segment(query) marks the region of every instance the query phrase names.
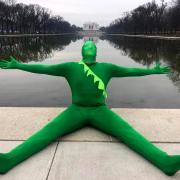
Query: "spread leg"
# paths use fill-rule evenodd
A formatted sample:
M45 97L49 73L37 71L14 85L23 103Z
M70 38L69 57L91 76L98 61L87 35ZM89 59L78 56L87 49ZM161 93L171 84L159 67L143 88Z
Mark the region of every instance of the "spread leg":
M5 173L18 164L29 157L38 152L44 148L53 141L60 137L64 135L72 132L84 126L83 116L82 115L75 106L70 106L55 118L47 124L41 129L37 132L35 133L31 136L25 141L8 152L6 153L0 153L0 174L4 174Z
M176 173L180 168L180 155L169 155L165 152L163 151L153 144L138 132L130 125L115 113L107 107L103 107L93 115L94 118L90 121L93 126L98 129L102 130L102 131L111 135L119 139L133 150L141 155L168 175L172 175Z

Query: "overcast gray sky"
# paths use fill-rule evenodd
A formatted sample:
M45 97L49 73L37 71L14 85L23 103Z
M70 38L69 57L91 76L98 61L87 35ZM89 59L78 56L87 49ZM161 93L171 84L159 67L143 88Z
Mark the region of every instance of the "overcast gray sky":
M129 11L137 7L138 6L151 1L152 0L17 0L18 3L23 2L21 3L30 4L38 4L42 6L51 10L52 14L57 14L61 15L64 19L71 23L79 26L83 26L83 23L91 21L96 22L101 26L105 26L110 24L109 23L118 18L122 16L123 12ZM158 4L161 0L155 0ZM167 3L170 0L166 0Z

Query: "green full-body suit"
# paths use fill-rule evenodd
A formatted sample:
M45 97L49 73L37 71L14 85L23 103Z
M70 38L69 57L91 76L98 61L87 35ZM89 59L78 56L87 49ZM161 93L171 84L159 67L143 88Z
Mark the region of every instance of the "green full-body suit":
M37 132L32 135L25 141L13 149L6 153L0 153L0 172L1 174L5 173L18 164L44 148L49 144L56 139L81 128L87 125L91 126L115 137L120 140L136 152L138 153L168 175L174 175L180 168L180 155L169 155L157 147L138 132L129 124L108 107L105 101L105 91L99 89L98 86L99 81L93 82L98 77L104 84L105 90L110 79L116 77L141 76L156 74L166 74L171 70L167 67L161 67L158 62L154 68L144 69L146 68L129 68L120 66L110 63L100 62L96 62L96 57L97 49L95 44L91 41L86 41L82 48L82 60L95 75L96 76L90 75L88 77L84 70L85 69L84 65L77 62L67 62L59 64L50 65L40 64L28 64L19 62L11 56L10 60L4 60L0 61L0 67L3 69L17 69L35 73L64 77L67 81L71 89L72 95L72 102L66 109Z

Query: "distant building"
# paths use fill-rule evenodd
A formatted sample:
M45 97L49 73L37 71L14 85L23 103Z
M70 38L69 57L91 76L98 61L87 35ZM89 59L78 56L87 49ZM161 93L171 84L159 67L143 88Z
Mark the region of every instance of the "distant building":
M79 31L78 34L84 36L86 37L84 38L93 38L95 36L97 37L102 35L103 33L100 29L100 27L97 23L93 22L87 22L83 24L83 31Z
M99 25L97 23L93 22L86 22L88 23L84 23L83 26L83 30L86 31L98 31L99 29Z

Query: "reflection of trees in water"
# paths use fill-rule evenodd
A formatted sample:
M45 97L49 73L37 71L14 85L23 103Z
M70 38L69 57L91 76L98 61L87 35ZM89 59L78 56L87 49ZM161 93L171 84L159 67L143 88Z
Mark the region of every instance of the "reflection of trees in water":
M60 51L64 49L65 46L69 45L71 41L75 41L80 37L78 37L74 35L62 35L58 36L52 35L54 36L32 36L12 37L1 37L0 40L0 59L5 59L10 56L10 55L15 57L19 60L23 62L36 61L41 61L53 55L53 51L56 50Z
M148 67L154 63L159 59L167 65L171 67L172 71L172 72L168 74L169 77L179 89L180 91L180 41L172 40L163 40L155 39L135 38L130 37L114 36L107 36L106 38L110 43L113 46L117 49L121 49L122 53L128 56L138 63L148 66Z

